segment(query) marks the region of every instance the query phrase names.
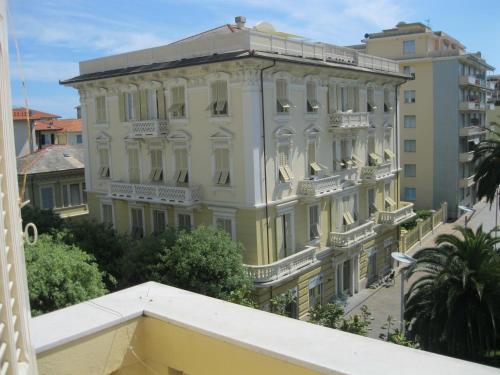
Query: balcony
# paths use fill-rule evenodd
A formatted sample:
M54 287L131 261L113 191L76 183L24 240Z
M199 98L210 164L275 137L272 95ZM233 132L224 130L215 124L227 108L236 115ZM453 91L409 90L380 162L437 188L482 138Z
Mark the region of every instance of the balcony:
M376 234L373 229L374 225L374 221L368 221L364 223L344 232L330 232L330 242L331 246L338 248L348 248L362 243L366 240L373 237Z
M367 180L374 181L393 176L391 163L385 163L375 166L368 166L362 167L361 172L361 180Z
M369 114L366 112L353 112L351 113L336 113L330 114L330 123L331 127L330 130L342 129L346 129L369 128Z
M474 152L472 151L468 152L463 152L459 154L459 162L463 163L467 163L472 161L474 156Z
M481 87L487 87L484 79L477 78L474 76L463 75L465 76L460 76L459 80L459 84L462 85L474 86Z
M143 184L137 184L118 182L110 182L110 197L115 198L136 201L169 204L187 206L198 203L202 200L200 186L193 186L185 187L161 185Z
M477 136L486 133L486 129L479 126L477 126L471 125L473 126L468 126L460 128L459 131L459 135L462 137L466 137Z
M462 110L468 111L469 110L485 110L485 103L481 102L473 101L462 101L460 104L459 109Z
M278 280L286 276L292 275L307 266L317 261L315 256L316 248L307 246L306 249L273 263L264 265L245 265L246 270L250 278L256 283L267 283Z
M300 181L298 185L298 195L308 198L318 198L322 196L328 195L333 193L340 188L340 184L341 180L339 174L334 176L314 177L310 179Z
M168 120L145 120L143 121L136 121L131 123L131 128L129 134L129 138L139 138L137 139L149 138L166 137L168 130Z
M355 182L357 182L359 177L359 168L357 167L350 167L352 168L347 168L339 170L334 172L339 175L340 179L341 182L347 180Z
M460 179L459 182L459 188L468 188L474 185L474 175L472 175L472 176Z
M395 210L391 211L379 211L377 215L377 223L379 224L394 225L398 225L402 223L415 217L417 215L413 211L413 203L405 202L400 202L400 207Z

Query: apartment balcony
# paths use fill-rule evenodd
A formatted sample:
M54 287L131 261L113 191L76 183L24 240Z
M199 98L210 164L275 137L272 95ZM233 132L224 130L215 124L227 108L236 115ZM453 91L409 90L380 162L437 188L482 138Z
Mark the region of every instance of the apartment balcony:
M470 86L483 87L487 87L486 83L484 79L482 80L473 76L464 75L459 77L459 84L462 85Z
M459 181L459 188L468 188L474 185L474 175L464 178L461 178Z
M143 121L137 121L131 122L131 126L129 134L129 138L139 138L137 139L149 138L166 137L168 132L168 120L145 120Z
M339 175L341 183L343 181L349 180L350 181L357 182L359 178L359 168L357 167L350 167L352 168L347 168L336 171L334 173Z
M392 211L379 211L377 215L377 223L379 224L394 225L398 225L415 217L417 215L413 211L413 207L414 207L413 203L407 202L400 202L400 207Z
M459 135L462 137L468 137L481 135L485 133L486 133L486 129L482 127L473 125L472 126L468 126L460 128L459 131Z
M468 152L463 152L459 154L459 162L463 163L467 163L472 161L474 156L474 152L472 151Z
M370 220L360 225L355 226L355 227L344 232L330 232L330 243L332 247L339 248L347 248L358 245L371 238L376 234L374 231L374 222Z
M392 163L385 163L380 165L372 166L366 166L361 168L361 174L360 179L365 180L374 181L393 176L392 169Z
M330 114L330 130L345 129L350 129L369 128L369 114L366 112L354 112L350 113L349 112L345 113L336 113Z
M327 195L331 194L340 189L341 178L338 174L333 176L315 177L300 181L298 185L298 195L307 198L318 198Z
M246 272L255 283L268 283L279 280L286 276L289 276L296 273L305 267L314 263L317 261L315 253L317 248L308 246L304 250L270 264L262 265L245 265Z
M462 110L466 111L473 110L485 110L486 106L487 105L483 102L471 101L462 101L460 104L459 109Z
M155 185L151 184L138 184L118 182L111 182L110 184L109 193L112 198L124 199L126 200L168 204L184 206L187 206L201 202L202 198L200 186L191 186L187 187L162 185L160 184Z

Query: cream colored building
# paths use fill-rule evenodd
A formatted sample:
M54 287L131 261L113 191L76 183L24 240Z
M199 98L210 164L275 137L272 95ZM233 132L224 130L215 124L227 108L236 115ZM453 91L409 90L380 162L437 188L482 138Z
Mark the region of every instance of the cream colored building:
M489 83L493 90L487 99L489 104L488 109L486 113L486 122L489 127L494 126L495 131L500 131L500 75L493 75L488 78Z
M62 82L80 91L86 149L86 183L90 216L112 223L117 230L140 236L164 230L166 225L181 227L212 225L222 228L245 246L244 261L256 287L256 298L265 309L271 297L286 291L297 297L292 314L303 318L311 305L342 294L353 295L392 268L390 253L397 248L400 222L413 217L412 204L399 201L396 111L398 86L408 78L398 70L398 63L329 44L305 42L276 32L268 23L249 29L240 18L235 25L226 25L166 46L81 62L79 76Z
M464 46L457 40L443 32L437 32L421 23L407 23L401 22L394 28L375 33L367 34L363 45L353 47L359 50L374 55L397 60L402 71L413 75L414 79L409 81L402 86L400 92L400 116L401 181L400 192L403 199L414 202L417 209L437 209L443 201L448 202L449 214L451 218L458 217L458 205L471 206L476 202L473 178L474 166L472 162L473 148L485 134L486 110L492 106L485 100L492 87L487 80L487 73L494 69L482 58L480 53L467 53Z

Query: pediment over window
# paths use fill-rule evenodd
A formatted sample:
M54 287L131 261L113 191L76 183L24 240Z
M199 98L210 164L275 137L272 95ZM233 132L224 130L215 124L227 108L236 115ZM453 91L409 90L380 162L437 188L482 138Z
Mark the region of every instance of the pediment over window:
M210 136L210 139L213 141L229 141L233 139L235 134L227 129L221 127L220 129Z
M280 138L289 138L293 137L296 133L296 131L292 128L285 126L278 128L274 133L275 137Z
M191 136L189 133L183 130L177 130L168 135L167 139L172 142L186 142L190 141L192 137Z
M317 126L313 124L312 124L304 130L305 135L310 136L319 136L321 132L321 129Z
M110 142L112 138L111 135L106 132L102 131L103 132L100 132L96 139L97 142L102 143Z

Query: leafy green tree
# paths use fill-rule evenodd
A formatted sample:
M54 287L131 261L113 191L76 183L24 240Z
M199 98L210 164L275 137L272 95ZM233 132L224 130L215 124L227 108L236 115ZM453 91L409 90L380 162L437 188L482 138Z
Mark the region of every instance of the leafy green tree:
M411 286L405 297L406 301L405 319L410 322L410 333L418 342L423 349L452 356L469 359L477 359L496 348L500 313L500 254L494 250L495 244L500 242L500 238L493 238L490 234L483 232L481 227L475 232L457 226L460 235L442 234L436 238L437 247L422 249L414 255L416 262L407 268L409 278L418 273L423 273Z
M102 275L92 257L77 247L64 244L63 242L48 235L41 235L35 245L25 245L25 253L30 301L32 312L35 316L68 306L103 295L107 292L102 279Z
M164 249L160 257L160 262L156 265L154 273L154 280L167 284L220 299L229 299L234 291L251 289L251 282L243 266L242 254L243 250L241 244L234 242L226 232L209 227L200 226L190 231L181 231L173 247Z
M271 311L276 314L279 315L294 318L296 318L296 311L297 297L291 291L287 291L287 292L275 295L270 301L271 307Z
M500 132L491 130L491 136L481 141L474 149L474 157L473 161L478 163L477 164L474 177L474 180L477 184L477 196L479 200L485 197L488 203L492 204L495 198L496 192L500 185Z
M339 327L340 330L360 335L366 336L370 329L371 319L371 314L368 309L366 305L361 306L361 313L353 315L347 318L343 318Z
M387 332L379 334L379 338L385 341L404 346L414 348L418 347L417 343L409 339L396 327L397 321L389 314L386 321L381 328Z
M366 336L370 328L371 322L371 314L365 304L361 308L361 313L353 315L345 319L345 312L343 307L336 303L329 303L323 306L318 305L313 308L310 313L310 322L316 324L360 335Z
M35 224L37 228L39 234L52 234L61 230L64 224L63 219L61 219L59 215L51 210L42 210L38 208L27 205L22 208L21 213L24 226L25 225L30 222Z

